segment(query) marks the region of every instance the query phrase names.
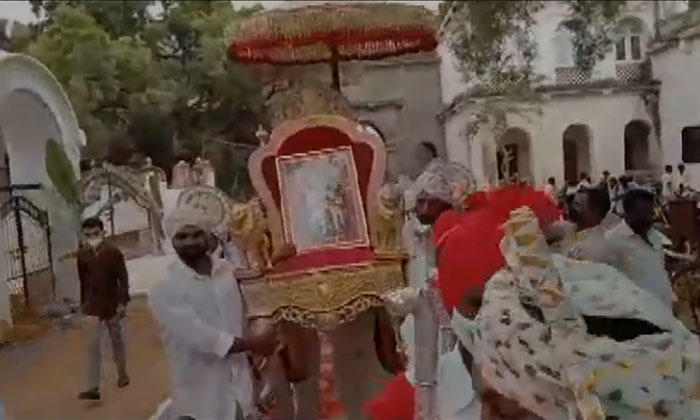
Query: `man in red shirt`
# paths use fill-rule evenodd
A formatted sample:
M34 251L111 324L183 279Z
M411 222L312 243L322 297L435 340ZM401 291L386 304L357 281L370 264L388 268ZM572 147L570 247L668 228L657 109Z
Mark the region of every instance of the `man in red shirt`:
M123 254L116 248L104 242L105 234L103 223L99 218L88 218L82 222L82 242L78 254L77 263L80 285L82 310L87 319L88 346L87 351L88 364L87 368L88 378L88 389L78 395L81 400L100 400L100 345L102 333L106 329L110 337L114 358L118 372L118 386L121 388L129 385L129 379L126 369L125 349L121 325L126 313L126 306L129 301L128 275Z

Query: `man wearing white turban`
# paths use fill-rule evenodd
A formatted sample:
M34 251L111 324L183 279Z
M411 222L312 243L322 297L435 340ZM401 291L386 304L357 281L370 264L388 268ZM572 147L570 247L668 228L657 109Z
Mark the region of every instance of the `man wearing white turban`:
M252 394L252 379L246 352L270 355L277 346L274 331L267 331L254 335L246 334L244 308L234 273L234 266L224 260L211 257L209 253L211 232L218 222L197 207L181 206L168 218L166 225L178 258L168 269L166 279L155 286L149 296L151 307L163 331L165 344L172 366L172 401L171 412L178 419L235 419L242 416L247 417L255 413Z

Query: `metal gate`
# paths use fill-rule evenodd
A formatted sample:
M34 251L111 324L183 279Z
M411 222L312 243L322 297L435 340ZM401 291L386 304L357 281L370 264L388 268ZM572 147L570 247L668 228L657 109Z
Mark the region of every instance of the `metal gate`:
M53 274L51 243L51 234L48 213L34 205L28 198L21 196L13 196L0 206L0 220L4 243L3 256L6 262L5 280L9 285L10 294L24 300L25 305L42 302L34 302L31 300L51 300L55 295L55 280Z

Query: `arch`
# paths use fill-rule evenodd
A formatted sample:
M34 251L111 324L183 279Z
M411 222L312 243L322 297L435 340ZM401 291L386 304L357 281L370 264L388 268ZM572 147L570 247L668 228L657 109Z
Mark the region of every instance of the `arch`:
M625 125L624 132L624 150L625 170L628 171L653 169L650 149L650 143L649 139L651 132L651 127L646 121L640 120L633 120Z
M65 151L76 174L79 172L80 149L85 143L84 133L80 130L76 116L66 94L60 84L48 69L37 60L26 55L10 53L0 51L0 129L4 147L8 156L10 180L13 184L32 183L39 183L52 188L45 166L45 146L48 139L56 139ZM66 220L64 209L46 205L52 225L51 245L55 256L59 256L73 249L76 243L76 228L69 223L60 223ZM75 270L73 261L56 261L54 265L57 297L76 299L79 292L74 280Z
M533 181L533 172L531 162L531 137L527 131L518 127L511 127L506 130L504 134L498 142L498 149L496 158L499 181L504 179L503 168L503 150L507 151L510 156L510 161L508 165L509 171L511 176L517 175L523 180Z
M54 132L54 138L62 144L77 174L79 170L80 150L85 144L85 136L80 128L72 106L66 94L58 81L50 71L39 61L26 55L10 53L0 51L0 125L11 162L18 143L41 143L41 167L43 170L43 145L49 137L32 140L20 136L25 133L21 126L27 127L26 119L13 119L17 114L46 117L52 117L46 123ZM12 182L22 182L26 175L17 172ZM34 117L32 127L42 121ZM14 105L22 105L28 108L20 109Z
M570 124L564 131L562 135L564 168L565 180L574 182L578 181L581 173L585 173L590 174L592 169L591 158L591 129L585 124Z

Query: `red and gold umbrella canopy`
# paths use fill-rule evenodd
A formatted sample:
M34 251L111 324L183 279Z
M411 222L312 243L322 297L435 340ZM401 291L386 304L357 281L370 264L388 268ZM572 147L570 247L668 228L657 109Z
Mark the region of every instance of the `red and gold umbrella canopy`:
M333 66L334 86L339 89L338 65L339 61L360 60L375 60L405 54L432 50L438 45L435 16L424 7L401 4L377 3L333 4L287 9L277 9L257 14L229 29L227 36L228 50L231 58L238 61L286 65L328 62Z

